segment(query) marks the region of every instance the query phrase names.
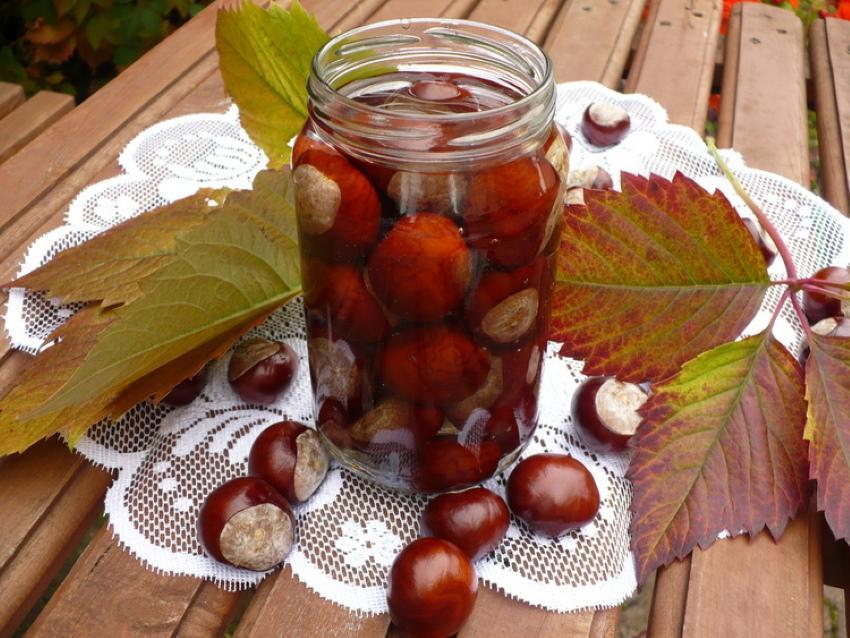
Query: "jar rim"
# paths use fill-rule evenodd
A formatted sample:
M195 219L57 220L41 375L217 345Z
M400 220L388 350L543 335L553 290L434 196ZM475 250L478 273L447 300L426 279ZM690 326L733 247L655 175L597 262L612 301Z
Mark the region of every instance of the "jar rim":
M531 52L539 56L542 66L539 70L540 77L536 79L536 86L521 98L505 105L483 111L462 113L417 113L417 117L436 122L447 120L455 121L464 120L473 120L483 115L500 114L515 109L520 109L540 98L550 84L554 84L553 65L550 57L538 44L520 33L501 27L483 22L458 18L418 18L399 18L380 21L359 26L340 33L329 40L316 52L311 61L311 76L348 107L359 111L370 112L386 116L388 112L378 107L360 102L341 93L330 84L325 73L326 69L321 67L321 60L333 49L353 37L367 32L397 25L401 27L431 23L444 27L469 27L491 32L507 38L525 47ZM534 67L528 65L530 71L534 72Z

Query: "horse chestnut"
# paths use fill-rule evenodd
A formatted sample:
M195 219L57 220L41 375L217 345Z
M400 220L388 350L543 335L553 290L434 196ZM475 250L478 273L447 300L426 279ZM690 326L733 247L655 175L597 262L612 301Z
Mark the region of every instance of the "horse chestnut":
M562 181L554 167L541 155L533 155L519 158L484 171L473 177L469 186L464 216L464 222L468 243L485 254L490 263L500 268L515 268L531 262L545 247L557 226L563 212L561 187Z
M503 389L503 368L501 359L494 356L491 360L490 369L482 385L472 394L459 402L446 406L445 411L448 418L460 428L475 410L488 409L501 394Z
M468 184L467 176L459 173L429 173L398 171L390 178L387 188L387 194L396 204L401 214L412 214L418 211L429 211L443 215L459 215L462 211Z
M778 251L775 244L771 238L763 231L755 220L750 218L742 218L743 222L763 256L767 267L770 267L777 257Z
M600 499L598 490L592 475L584 465L571 456L556 454L538 454L526 458L515 467L508 480L507 489L508 503L513 513L526 522L531 528L539 533L553 537L557 537L572 529L583 525L592 520L598 511Z
M426 322L439 320L461 304L471 277L472 258L459 229L451 219L434 213L420 213L400 219L375 249L370 257L367 270L370 286L380 301L393 313L406 320Z
M422 536L433 536L447 540L455 544L474 561L489 553L502 541L509 525L510 513L503 499L488 489L482 487L478 487L459 492L443 494L432 499L425 508L422 515L420 529Z
M305 305L309 308L329 317L331 321L331 330L343 338L353 342L373 343L383 338L389 329L389 325L380 306L367 287L361 272L351 266L343 265L328 267L314 260L307 260L303 269L304 273Z
M456 328L444 325L412 326L391 335L379 355L378 365L380 376L386 386L400 396L415 403L444 405L453 404L470 396L484 383L490 368L490 357L485 349L477 345L465 334Z
M438 492L475 484L489 477L496 471L502 452L500 446L493 440L484 440L464 446L453 436L440 435L431 439L423 446L413 478L414 487L423 492Z
M396 558L390 570L387 600L392 621L402 633L410 638L447 638L457 633L472 611L477 597L478 582L476 573L469 559L458 547L448 541L437 538L421 538L414 541L402 550Z
M569 173L569 154L572 139L556 122L553 126L549 137L544 145L545 155L546 160L552 165L564 181Z
M196 375L182 381L177 385L162 399L162 403L175 407L179 407L189 404L197 398L203 390L206 385L207 379L207 368L203 367Z
M379 230L381 207L377 193L369 180L339 153L315 145L299 153L298 158L299 162L292 174L295 191L295 199L299 230L306 237L321 237L323 244L332 247L328 256L334 260L349 258L360 254L375 242Z
M466 302L465 321L470 328L496 344L508 344L519 340L531 332L535 325L539 314L540 300L539 290L542 283L542 276L545 266L545 258L540 256L526 266L510 272L485 272Z
M328 456L317 433L303 424L291 421L284 421L272 425L263 430L253 443L248 456L248 467L249 475L264 479L292 503L299 503L307 500L322 482L328 470L329 461Z
M841 300L823 294L819 292L812 292L804 289L803 296L803 310L810 323L814 324L824 319L842 314ZM850 282L850 271L846 268L835 266L829 266L814 273L813 278L840 285L847 289ZM841 289L827 286L826 287L837 291Z
M597 146L609 146L619 143L629 131L631 122L628 112L620 106L605 102L597 102L589 105L585 111L582 119L581 128L584 135L591 143Z
M573 394L571 409L572 422L585 433L585 442L593 449L600 452L621 451L625 448L642 420L637 410L647 401L647 395L637 384L622 382L612 377L592 377L583 381Z
M200 509L198 521L199 540L205 551L216 560L238 567L259 571L269 570L282 562L290 550L294 536L294 520L289 504L272 486L262 479L251 477L241 477L227 482L211 492Z
M343 406L347 406L349 402L357 398L363 389L363 376L355 354L349 344L342 340L335 341L323 336L311 338L308 342L308 353L311 364L310 370L317 402L320 403L330 397Z
M246 402L264 405L272 404L281 392L286 389L297 371L298 357L292 348L285 343L272 341L257 336L245 340L238 345L230 361L228 368L228 380L235 391Z
M353 441L361 448L377 445L398 446L413 451L437 433L443 422L442 412L436 408L424 406L415 406L395 397L390 397L380 403L355 422L350 428L349 433Z

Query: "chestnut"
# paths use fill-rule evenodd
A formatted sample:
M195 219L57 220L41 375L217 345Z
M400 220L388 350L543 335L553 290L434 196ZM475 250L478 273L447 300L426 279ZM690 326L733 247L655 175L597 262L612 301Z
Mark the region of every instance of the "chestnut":
M555 454L538 454L526 458L516 465L508 480L507 487L508 503L512 512L524 521L536 532L553 537L557 537L574 528L580 527L593 519L599 508L600 496L592 474L582 463L569 455Z
M582 382L574 392L571 405L572 422L585 434L584 441L593 449L600 452L623 451L642 420L637 411L647 400L647 395L638 385L620 381L612 377L590 377Z
M509 525L510 513L503 499L492 491L482 487L477 487L460 492L447 493L434 497L424 509L421 519L420 530L421 535L438 537L454 543L474 561L489 553L502 541Z
M609 146L619 143L630 130L630 117L627 111L618 105L606 102L597 102L589 105L583 115L581 126L582 134L593 144L597 146Z
M443 414L439 409L427 406L415 406L395 397L389 397L378 404L354 423L348 430L352 441L362 449L377 445L387 445L411 450L415 450L426 441L435 435L443 424Z
M591 165L583 168L574 170L569 173L567 184L567 189L582 188L605 190L611 190L614 186L612 177L606 170L601 167L595 165Z
M822 336L841 337L850 337L850 317L843 316L832 317L826 318L811 326L812 333ZM805 339L801 344L799 359L802 364L805 364L810 354L810 347Z
M292 421L284 421L272 425L263 430L253 443L248 456L248 465L249 475L264 479L292 503L299 503L307 500L315 491L327 474L329 462L328 456L317 433L303 424Z
M429 173L398 171L390 178L387 188L387 194L396 204L400 213L411 214L420 211L428 211L445 215L459 215L462 211L469 179L461 173Z
M398 554L390 570L387 597L388 606L393 623L407 638L447 638L457 633L472 611L477 597L478 582L476 573L469 559L464 552L451 542L437 538L421 538L412 542Z
M206 385L207 379L207 369L205 366L195 375L182 381L173 388L160 402L174 407L178 407L187 405L196 399L203 390Z
M552 128L549 137L544 145L545 154L545 158L556 170L562 179L566 179L569 171L569 153L571 149L572 140L568 133L563 130L559 124L555 123Z
M743 222L763 256L767 267L770 267L777 257L778 251L774 242L761 228L755 220L750 218L742 218Z
M841 300L816 292L805 290L803 294L803 310L810 323L814 324L824 319L842 314ZM845 286L850 283L850 271L846 268L835 266L829 266L814 273L813 278Z
M238 567L259 571L266 571L281 563L288 553L293 542L295 521L288 503L270 484L260 478L250 477L240 477L224 483L208 495L199 512L198 525L199 540L207 554L219 561Z
M264 405L272 404L281 392L289 385L297 370L298 364L298 356L290 346L281 342L277 342L254 336L244 341L237 346L228 366L228 380L235 391L246 402Z
M412 479L414 485L420 492L439 492L475 484L491 476L497 469L499 461L502 457L502 449L496 441L488 439L479 441L474 444L462 445L454 435L439 435L428 441L422 448Z

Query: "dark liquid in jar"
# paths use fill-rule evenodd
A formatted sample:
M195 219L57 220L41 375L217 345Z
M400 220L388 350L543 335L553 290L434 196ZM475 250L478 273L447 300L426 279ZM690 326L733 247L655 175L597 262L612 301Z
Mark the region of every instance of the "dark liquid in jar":
M556 128L545 143L523 155L507 157L501 162L444 173L417 171L357 160L320 140L308 123L294 147L293 160L312 380L319 429L355 467L383 482L424 492L440 491L476 483L490 476L524 445L536 425L541 364L545 349L554 270L554 253L560 228L566 148ZM466 113L492 109L518 100L519 92L483 79L454 74L396 73L380 77L380 82L349 87L349 97L396 113ZM444 141L440 127L422 119L424 133L416 138L416 149L440 148Z

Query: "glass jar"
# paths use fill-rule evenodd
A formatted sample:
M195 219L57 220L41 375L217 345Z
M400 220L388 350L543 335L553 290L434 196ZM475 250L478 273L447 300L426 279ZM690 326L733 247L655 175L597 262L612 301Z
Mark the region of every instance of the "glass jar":
M514 460L536 427L541 364L547 341L556 248L561 227L569 151L561 132L553 123L555 93L550 60L534 43L508 30L463 20L416 19L383 22L355 29L330 40L315 56L309 83L309 119L294 145L292 159L316 422L332 453L357 473L387 485L424 492L444 491L479 482Z

